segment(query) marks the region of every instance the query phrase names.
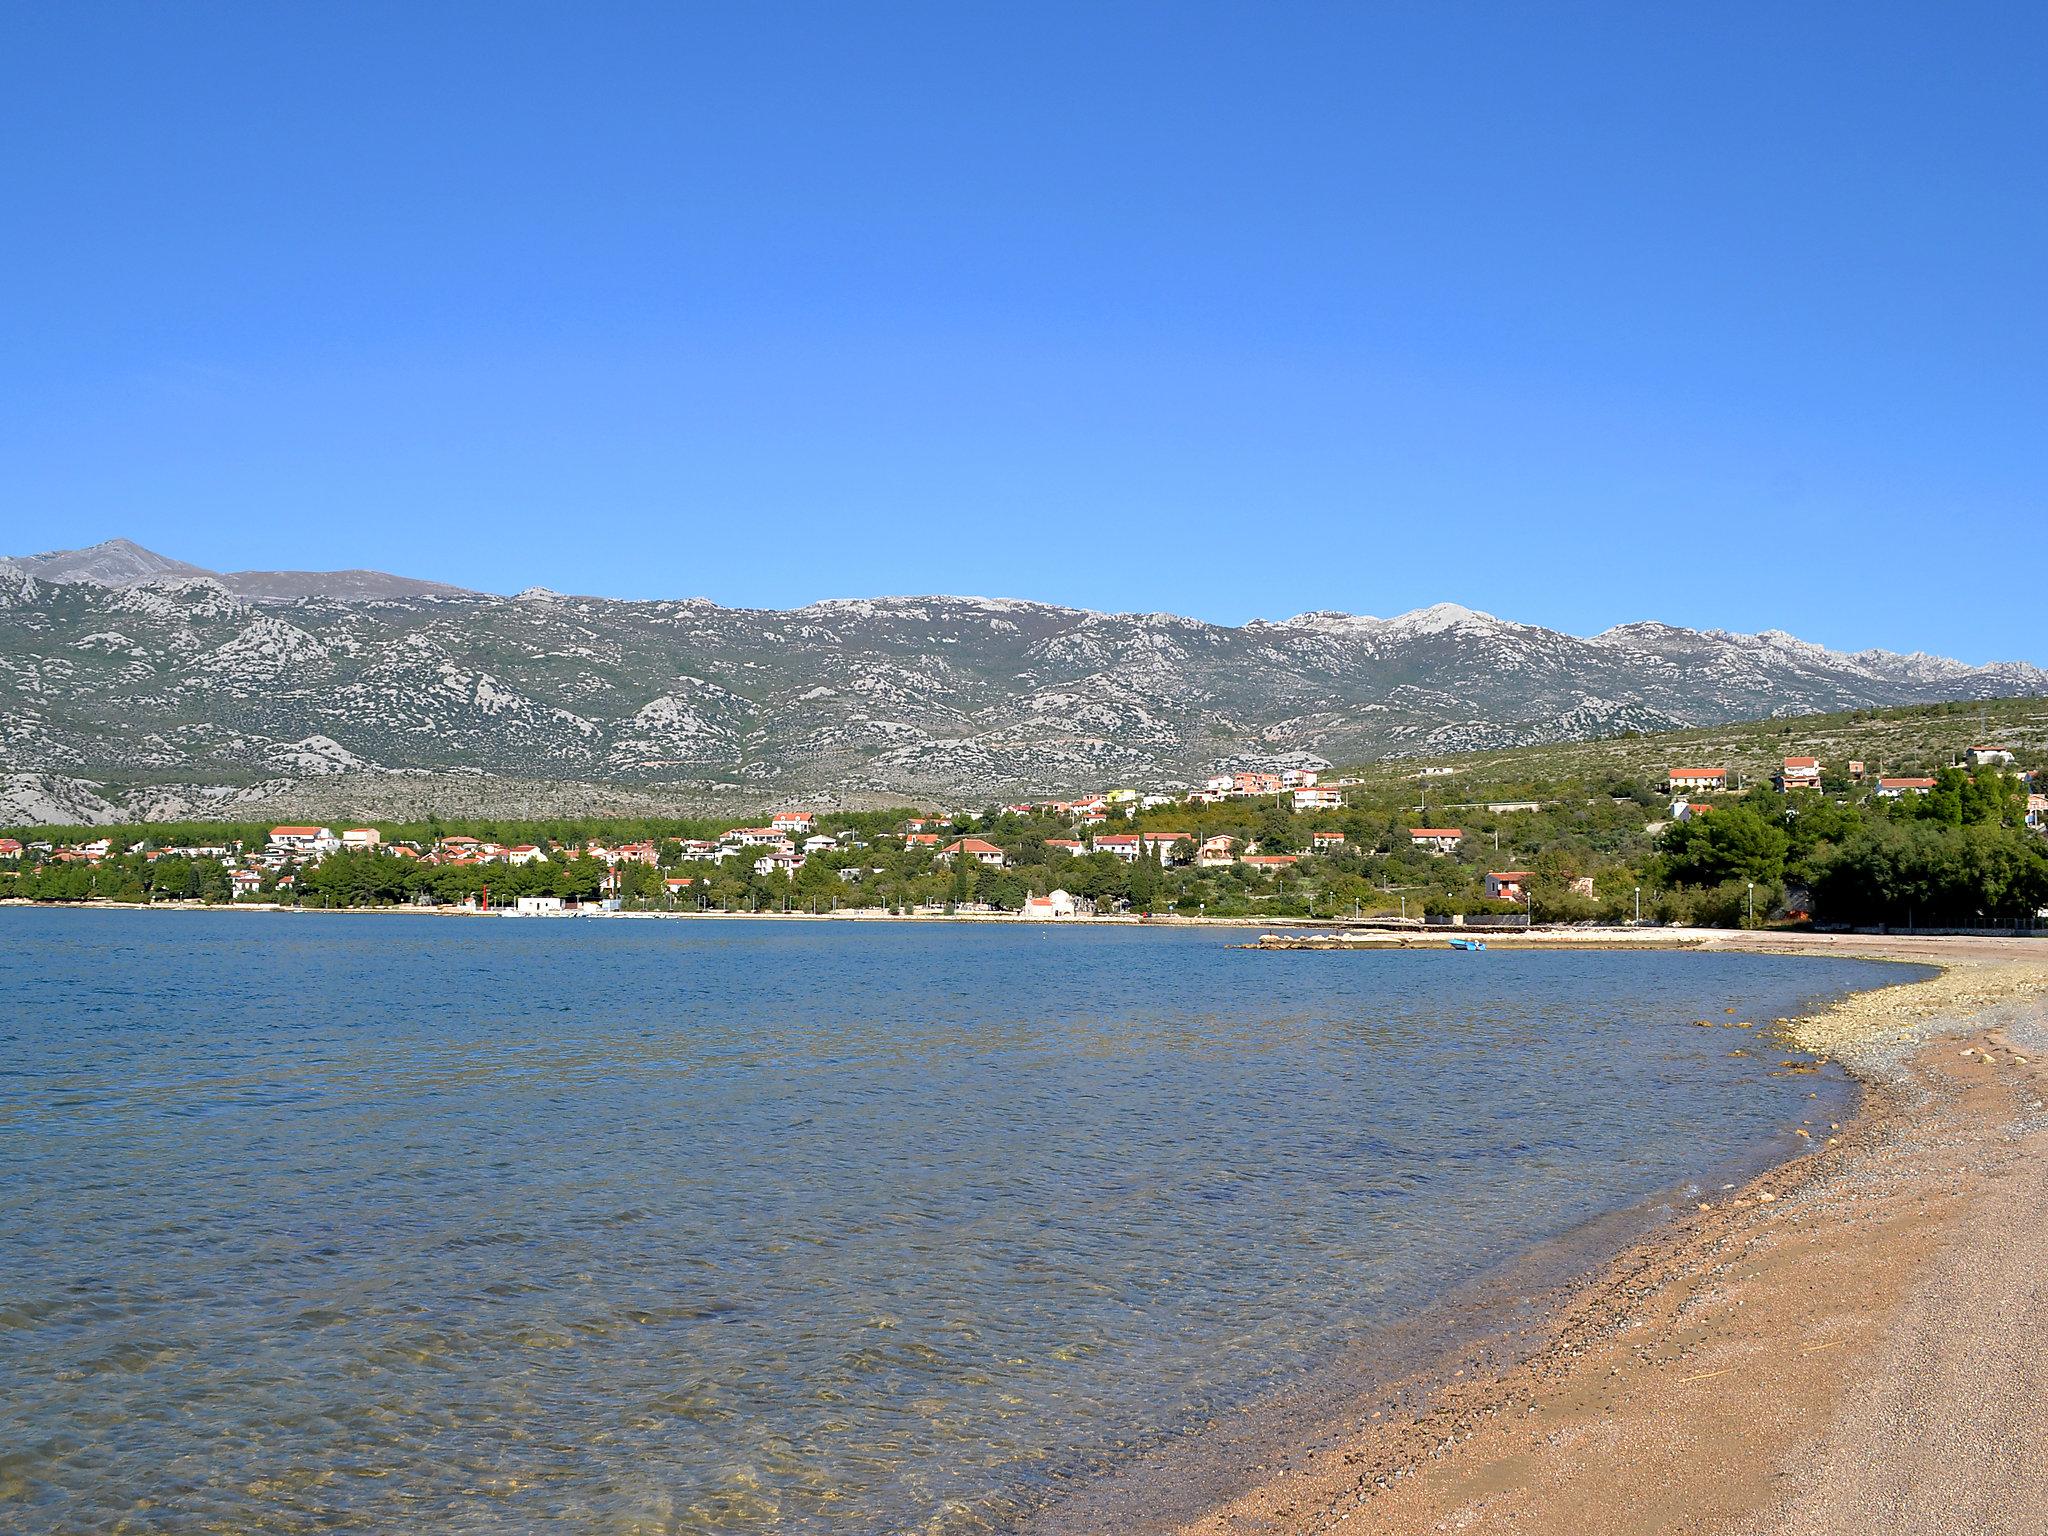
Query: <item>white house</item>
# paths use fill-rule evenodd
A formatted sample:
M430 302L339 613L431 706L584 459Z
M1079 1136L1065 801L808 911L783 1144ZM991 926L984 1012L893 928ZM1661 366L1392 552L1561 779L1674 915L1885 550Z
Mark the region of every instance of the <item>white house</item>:
M1785 757L1776 779L1776 787L1782 792L1803 788L1818 789L1821 785L1821 766L1818 759L1810 757Z
M1342 793L1334 788L1308 786L1294 789L1292 793L1293 810L1298 813L1317 810L1338 809L1342 807Z
M529 895L518 897L512 912L518 916L548 916L563 915L565 910L563 898L556 896L542 896Z
M1976 745L1967 749L1964 760L1973 767L2010 765L2014 760L2014 754L2008 749L1996 746Z
M771 829L780 833L809 833L812 829L815 818L813 813L801 812L780 812L771 819Z
M1140 840L1136 835L1121 834L1097 835L1093 840L1093 851L1100 853L1109 853L1128 863L1135 863L1139 855L1141 845Z
M1195 862L1198 868L1213 868L1226 867L1236 862L1238 845L1236 837L1226 834L1219 834L1206 839L1200 844Z
M535 845L528 844L515 846L506 850L503 856L506 862L513 865L522 866L537 862L549 862L547 852Z
M1667 790L1672 793L1708 791L1713 792L1725 790L1728 786L1728 770L1724 768L1690 767L1676 767L1669 770L1667 776Z
M761 855L756 861L754 867L757 874L767 877L779 872L792 875L803 866L804 859L786 845L783 849L772 850Z
M936 857L949 862L956 856L965 856L987 867L1002 868L1005 862L1005 855L1001 848L983 840L969 837L962 837L945 846Z
M1439 856L1455 852L1462 841L1463 834L1462 829L1448 828L1410 828L1409 833L1412 846L1426 849Z
M343 844L330 829L314 826L278 826L271 830L270 847L276 851L296 856L319 855L338 850Z
M1485 895L1487 900L1522 900L1534 875L1529 871L1488 871L1485 876Z
M1908 793L1924 794L1934 789L1936 781L1930 777L1881 777L1876 782L1876 795L1882 798L1897 799Z
M1227 794L1232 790L1234 783L1233 775L1227 774L1217 774L1209 777L1204 781L1203 790L1213 794Z
M1281 772L1282 787L1288 789L1296 789L1313 787L1317 784L1319 775L1316 770L1297 768L1288 768Z
M1346 844L1345 834L1337 831L1319 830L1311 834L1311 852L1325 854L1334 854L1342 851Z
M1149 855L1155 856L1163 863L1177 863L1184 857L1183 845L1192 845L1193 839L1189 833L1171 831L1142 833L1141 842L1143 850Z
M380 831L374 828L355 828L343 830L341 840L344 847L351 850L364 850L378 846L382 841Z
M1050 851L1060 851L1075 857L1083 856L1087 851L1086 845L1079 840L1066 838L1046 838L1043 845Z

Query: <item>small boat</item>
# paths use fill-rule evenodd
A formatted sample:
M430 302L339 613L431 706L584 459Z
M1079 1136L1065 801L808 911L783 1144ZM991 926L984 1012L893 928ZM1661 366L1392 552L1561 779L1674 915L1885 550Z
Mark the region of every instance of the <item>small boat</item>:
M1468 938L1453 938L1448 941L1449 946L1455 949L1470 951L1483 951L1487 947L1484 940Z

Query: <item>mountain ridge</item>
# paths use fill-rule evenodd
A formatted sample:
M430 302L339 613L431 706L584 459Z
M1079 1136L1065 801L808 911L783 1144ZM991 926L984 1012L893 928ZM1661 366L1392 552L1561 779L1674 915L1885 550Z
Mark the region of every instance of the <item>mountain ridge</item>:
M232 580L119 540L103 546L0 561L0 767L32 805L89 782L103 801L148 790L157 806L185 795L199 813L234 796L356 784L367 799L488 806L494 792L530 805L551 786L604 787L681 806L891 800L967 804L1123 783L1184 785L1222 767L1316 766L1884 705L2048 693L2048 671L2021 661L1975 666L1922 653L1836 652L1775 629L1754 636L1639 621L1582 638L1443 602L1387 619L1322 610L1230 627L1172 614L1114 614L1018 599L934 595L831 599L788 610L727 608L703 598L627 600L529 590L507 597L375 573L311 573L319 582Z

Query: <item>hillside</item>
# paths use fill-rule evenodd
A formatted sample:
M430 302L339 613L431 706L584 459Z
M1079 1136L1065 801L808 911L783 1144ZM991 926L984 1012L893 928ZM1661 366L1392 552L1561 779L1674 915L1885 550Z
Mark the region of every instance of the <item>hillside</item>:
M731 609L700 599L629 603L535 589L506 598L369 572L212 574L117 540L108 545L0 562L0 819L23 821L253 813L288 804L318 815L344 803L377 814L553 813L602 801L649 814L797 799L850 806L917 799L964 803L1125 782L1172 788L1223 766L1284 766L1478 752L1749 718L2048 692L2048 673L2024 662L1975 667L1931 656L1833 652L1775 631L1750 636L1634 623L1585 639L1444 604L1389 619L1323 612L1230 627L1164 614L1106 614L1014 600L935 596L829 601L790 611Z

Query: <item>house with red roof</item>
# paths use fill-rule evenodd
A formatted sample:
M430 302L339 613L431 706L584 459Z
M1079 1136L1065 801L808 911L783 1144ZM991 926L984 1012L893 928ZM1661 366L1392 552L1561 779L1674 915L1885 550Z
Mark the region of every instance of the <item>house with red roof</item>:
M1461 843L1463 836L1462 828L1432 828L1409 828L1411 846L1425 849L1439 856L1455 852Z
M1519 900L1523 899L1534 876L1532 871L1490 871L1485 874L1485 895L1487 900Z
M946 845L936 857L950 863L955 857L965 857L987 867L1002 868L1006 861L1004 851L999 847L984 840L970 837L962 837Z
M1175 831L1144 832L1141 836L1141 845L1144 852L1164 863L1180 862L1185 855L1184 850L1193 846L1194 840L1189 833Z
M295 856L319 855L339 849L343 844L331 830L322 826L275 826L270 833L269 845L273 850Z
M1698 767L1673 767L1667 773L1667 790L1672 793L1691 792L1716 792L1728 788L1729 772L1726 768Z
M1247 854L1239 861L1246 866L1268 872L1275 872L1299 864L1299 855Z

